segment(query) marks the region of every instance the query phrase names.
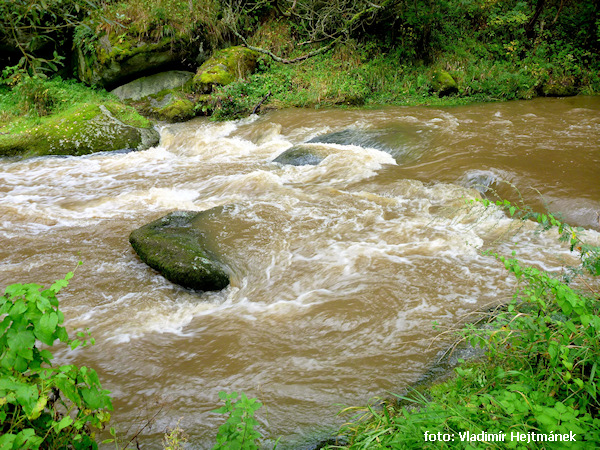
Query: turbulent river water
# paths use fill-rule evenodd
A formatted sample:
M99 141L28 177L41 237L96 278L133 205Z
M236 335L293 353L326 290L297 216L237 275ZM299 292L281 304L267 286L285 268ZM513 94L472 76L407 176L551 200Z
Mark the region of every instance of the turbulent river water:
M194 448L210 448L223 417L209 412L219 406L218 391L242 390L268 405L260 415L262 431L273 438L283 436L280 448L298 447L331 433L344 419L335 416L341 405L361 405L372 397L400 391L421 376L438 352L432 320L447 328L461 322L468 313L510 297L512 281L497 261L480 253L489 247L508 254L514 249L522 259L552 270L572 258L553 233L538 233L533 225L521 226L501 212L468 207L465 201L490 187L504 197L561 213L568 222L588 228L590 237L597 240L600 205L600 98L582 97L445 108L399 107L374 110L283 110L235 122L213 123L203 119L161 127L161 146L140 152L0 162L0 287L16 282L50 283L83 262L60 297L69 330L89 328L97 343L91 348L57 352L57 362L94 366L114 399L113 423L130 436L160 409L154 424L139 433L144 448L160 448L161 433L180 419ZM231 285L221 292L198 293L175 286L140 261L128 243L129 232L174 210L202 210L223 205L223 209L207 231L213 250L223 257L231 272ZM270 162L284 150L318 136L339 131L354 137L350 144L327 144L330 155L317 166L285 166Z

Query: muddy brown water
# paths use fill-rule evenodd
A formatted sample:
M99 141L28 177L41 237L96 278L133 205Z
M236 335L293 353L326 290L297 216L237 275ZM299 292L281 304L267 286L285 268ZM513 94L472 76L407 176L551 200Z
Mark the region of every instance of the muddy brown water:
M516 253L524 260L553 271L572 258L552 233L538 233L533 225L520 226L500 212L467 207L465 201L490 187L505 197L562 213L567 221L587 228L590 240L598 240L598 212L600 208L600 98L579 97L446 108L402 107L373 110L284 110L236 122L214 123L201 119L161 128L161 146L141 152L0 162L0 287L16 282L50 283L83 262L60 297L69 329L89 328L98 344L75 352L57 351L57 362L92 365L114 397L113 423L130 435L159 410L154 424L139 433L143 448L159 448L162 432L181 418L181 425L190 436L191 448L210 448L223 418L209 412L219 406L218 391L242 390L268 405L259 415L262 432L273 438L284 436L279 447L300 447L334 431L344 419L335 416L342 405L361 405L373 397L399 391L420 377L439 351L431 323L437 320L443 329L459 322L470 312L510 297L512 280L495 260L480 253L487 248ZM222 255L231 271L231 285L221 292L197 293L173 285L139 260L127 241L130 231L175 209L202 210L223 205L207 231L215 251ZM355 145L327 144L332 154L317 166L281 166L270 161L286 148L338 130L358 136L366 130L370 138Z

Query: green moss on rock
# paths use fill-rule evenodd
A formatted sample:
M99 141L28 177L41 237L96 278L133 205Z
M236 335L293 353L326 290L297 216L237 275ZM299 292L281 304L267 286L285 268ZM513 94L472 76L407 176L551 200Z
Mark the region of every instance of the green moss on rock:
M192 119L196 114L196 110L195 103L189 99L187 94L177 89L167 89L153 95L148 96L136 101L132 101L131 105L135 107L140 113L153 118L171 123L180 122Z
M141 150L157 144L160 137L148 120L140 116L131 108L115 102L108 102L103 105L88 103L81 104L61 113L41 119L38 124L27 130L0 135L0 156L16 156L24 158L47 155L81 155L104 151L112 151L124 149L134 149Z
M195 116L195 106L193 102L187 98L174 96L172 101L171 101L164 107L157 110L157 114L169 123L180 122L188 120Z
M217 52L206 61L198 70L192 81L193 88L196 92L207 93L211 91L216 86L223 86L241 78L254 71L256 67L256 62L259 55L258 53L242 46L237 46L221 50Z
M134 231L130 234L129 241L136 252L145 263L160 273L169 280L184 287L203 291L220 290L226 287L229 283L229 278L222 263L206 249L205 236L201 228L202 222L213 210L208 210L200 213L192 211L177 211L169 214Z
M108 35L104 35L87 47L76 46L77 71L78 79L90 85L95 85L108 88L113 88L134 77L138 74L158 69L174 63L179 63L184 57L188 51L180 40L174 37L166 37L157 42L146 42L126 34L117 35L113 32Z
M448 72L441 70L437 70L434 74L431 84L433 91L438 93L439 96L443 96L458 92L458 86L456 82Z

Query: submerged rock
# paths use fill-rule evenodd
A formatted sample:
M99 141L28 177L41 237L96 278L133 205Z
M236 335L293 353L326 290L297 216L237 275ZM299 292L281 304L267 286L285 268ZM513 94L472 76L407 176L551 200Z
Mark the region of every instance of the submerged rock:
M203 291L220 290L226 287L230 282L224 266L206 247L205 236L202 230L202 223L213 210L208 210L203 212L187 211L177 211L169 214L134 231L130 234L129 241L136 252L145 263L160 273L169 280L184 287Z
M41 125L20 133L13 133L0 135L0 156L15 156L23 158L48 155L81 155L105 151L112 151L128 149L143 150L155 145L159 142L159 135L150 122L136 113L134 109L123 105L117 102L109 102L103 105L93 104L83 104L78 107L45 119Z
M304 143L290 148L276 157L272 162L294 165L316 165L332 153L338 153L342 150L326 145L331 144L346 146L354 146L366 148L373 148L388 153L398 161L408 157L411 149L406 131L402 129L392 127L384 129L347 129L317 136Z
M215 86L223 86L231 83L241 78L254 71L256 67L256 62L259 55L258 53L245 47L239 46L235 46L218 51L200 66L192 82L194 90L200 93L210 93Z
M334 132L318 136L307 141L307 143L337 144L340 145L352 145L367 148L374 148L385 151L390 149L387 145L379 139L383 133L379 130L346 129L341 131Z
M279 155L272 161L274 162L286 165L302 166L303 165L317 165L330 154L326 147L310 145L299 145L290 148Z

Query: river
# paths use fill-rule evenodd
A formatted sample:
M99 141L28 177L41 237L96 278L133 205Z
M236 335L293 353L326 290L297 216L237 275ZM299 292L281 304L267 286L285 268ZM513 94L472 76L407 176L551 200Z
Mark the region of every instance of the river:
M97 345L73 352L58 349L56 362L93 366L114 399L113 424L130 436L158 411L154 424L139 433L143 448L160 448L161 434L181 418L181 426L190 436L191 448L210 448L223 417L209 412L219 406L218 391L242 390L267 405L258 413L264 435L283 438L279 448L298 447L331 433L345 419L335 416L342 405L361 405L373 397L400 391L421 376L443 346L435 335L465 319L470 312L505 300L511 296L512 280L495 259L480 252L491 248L551 270L572 259L566 248L556 242L556 233L538 233L532 224L521 225L498 211L469 207L464 201L489 188L512 200L561 213L568 222L588 228L591 239L597 239L600 204L600 97L578 97L475 105L447 108L399 107L371 110L281 110L234 122L214 123L204 119L161 127L161 146L140 152L95 154L85 157L52 157L0 162L0 287L16 282L50 283L83 263L59 297L69 330L89 328ZM141 262L128 243L129 232L174 210L202 210L224 205L207 231L214 250L221 255L232 272L230 286L221 292L197 293L175 286ZM329 144L330 155L317 166L283 166L270 161L283 151L317 136L340 131L369 136L364 146Z

